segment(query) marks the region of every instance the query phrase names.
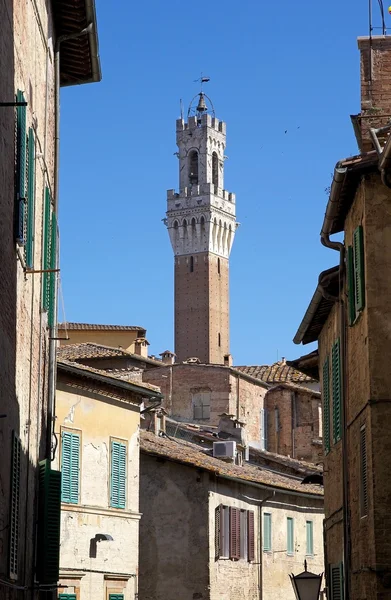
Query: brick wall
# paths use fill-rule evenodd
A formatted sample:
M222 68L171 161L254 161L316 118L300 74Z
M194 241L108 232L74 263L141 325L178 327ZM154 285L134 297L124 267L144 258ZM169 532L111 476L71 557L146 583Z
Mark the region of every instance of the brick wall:
M176 257L175 262L175 350L178 362L193 357L197 357L204 363L212 363L223 364L225 355L229 353L229 263L227 259L220 258L210 253L198 253L198 254ZM191 271L191 258L193 258L193 271ZM218 270L218 259L220 263L220 274Z

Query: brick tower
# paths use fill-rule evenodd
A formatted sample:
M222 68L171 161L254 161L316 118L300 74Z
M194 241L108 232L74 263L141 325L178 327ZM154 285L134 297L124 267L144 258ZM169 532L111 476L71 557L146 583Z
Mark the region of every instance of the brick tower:
M213 106L209 98L201 91L191 103L186 123L183 118L176 121L176 142L179 150L177 154L179 162L179 194L172 190L167 191L167 214L166 223L175 257L175 350L178 362L195 356L203 363L224 364L224 359L229 353L229 257L237 225L235 214L235 195L224 190L224 166L226 139L226 124L215 118ZM207 109L206 100L212 109Z

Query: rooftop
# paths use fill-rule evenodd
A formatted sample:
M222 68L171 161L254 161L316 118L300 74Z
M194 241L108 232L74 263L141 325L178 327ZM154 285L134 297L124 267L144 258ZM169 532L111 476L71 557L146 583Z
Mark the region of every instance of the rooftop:
M153 433L141 430L140 443L140 452L207 471L223 478L232 479L236 481L248 482L252 484L257 484L263 487L289 492L299 493L302 495L323 498L323 489L315 485L304 485L298 480L283 474L273 472L265 469L260 466L247 463L240 466L224 462L207 454L196 445L186 441L157 436Z
M297 383L310 383L316 381L311 377L301 372L288 365L284 359L271 365L240 366L234 367L236 370L261 380L269 384L274 383L288 382Z
M319 355L317 349L312 352L308 354L302 356L298 358L287 362L288 365L313 378L317 381L319 381L319 365L318 367L319 359Z
M131 325L119 325L97 324L93 324L73 322L68 322L66 323L59 323L58 328L61 330L69 330L98 331L136 331L140 332L140 337L145 337L146 331L143 327Z
M65 359L73 361L78 361L92 359L118 358L127 358L141 362L151 364L155 366L161 366L162 364L161 360L144 357L140 355L131 353L121 348L116 348L90 342L84 342L86 343L70 344L64 346L60 346L57 350L57 356L61 359Z
M86 34L61 41L60 62L60 85L65 86L97 82L101 80L101 69L99 56L97 22L95 7L95 0L52 0L53 14L57 37L76 34L91 25L90 30Z
M72 361L64 359L57 359L57 366L60 370L73 373L77 375L88 376L93 379L95 378L120 388L140 394L157 397L162 399L163 397L158 386L157 386L143 382L134 382L126 381L121 377L116 376L111 373Z

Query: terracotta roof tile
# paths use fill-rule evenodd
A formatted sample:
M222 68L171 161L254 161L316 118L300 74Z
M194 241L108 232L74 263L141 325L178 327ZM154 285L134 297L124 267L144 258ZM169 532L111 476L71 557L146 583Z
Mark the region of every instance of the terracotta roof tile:
M106 358L115 358L119 357L124 358L129 358L153 364L157 366L162 366L163 362L159 359L153 359L131 353L121 348L117 348L89 342L84 342L86 343L71 344L60 346L57 351L57 357L76 361L80 360Z
M315 380L308 376L287 365L285 361L279 361L271 365L239 366L233 368L258 379L260 379L267 383L282 383L280 382L305 383L314 382Z
M165 457L170 460L204 469L222 477L228 477L290 491L294 491L323 498L323 488L313 485L303 485L300 480L283 474L275 473L258 466L246 463L242 466L227 463L211 456L200 450L199 446L182 440L175 440L157 436L151 432L141 431L141 452L160 457Z
M65 323L59 323L58 328L61 330L80 330L115 331L135 331L146 332L145 328L139 326L125 325L127 326L121 325L93 324L71 322Z

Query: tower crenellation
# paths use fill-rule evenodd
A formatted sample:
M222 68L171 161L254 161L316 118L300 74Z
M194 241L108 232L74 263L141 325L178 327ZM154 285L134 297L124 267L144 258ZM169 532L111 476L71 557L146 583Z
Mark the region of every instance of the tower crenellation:
M224 364L224 358L229 352L229 258L236 230L236 195L224 189L224 171L226 140L226 124L207 112L205 96L201 91L194 117L189 111L187 121L182 118L176 121L176 142L178 147L179 179L179 193L172 189L167 191L167 211L165 220L175 257L175 352L180 361L196 355L202 362Z

